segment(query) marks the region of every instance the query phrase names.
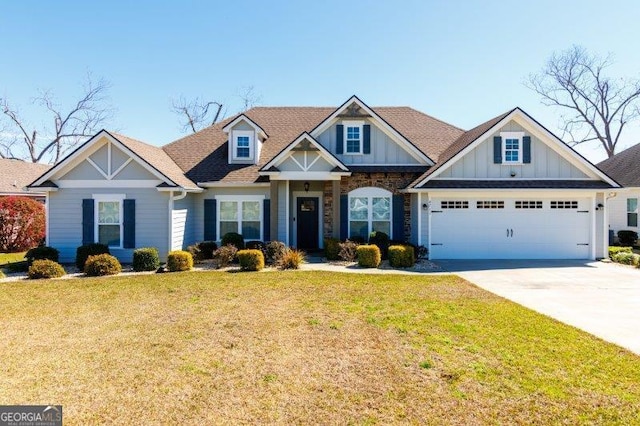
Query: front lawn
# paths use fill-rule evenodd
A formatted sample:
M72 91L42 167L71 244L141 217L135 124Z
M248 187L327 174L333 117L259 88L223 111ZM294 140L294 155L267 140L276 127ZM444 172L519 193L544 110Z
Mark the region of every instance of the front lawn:
M2 327L0 342L0 404L63 404L65 424L99 423L310 423L333 424L443 423L632 424L640 418L640 358L625 350L485 292L454 276L367 275L312 272L226 273L202 272L89 279L0 283L0 316Z

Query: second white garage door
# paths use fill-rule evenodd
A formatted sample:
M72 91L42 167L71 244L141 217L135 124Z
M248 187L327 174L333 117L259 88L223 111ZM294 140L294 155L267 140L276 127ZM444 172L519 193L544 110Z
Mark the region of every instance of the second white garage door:
M520 199L451 199L432 199L431 210L430 259L589 259L591 251L591 200L586 198Z

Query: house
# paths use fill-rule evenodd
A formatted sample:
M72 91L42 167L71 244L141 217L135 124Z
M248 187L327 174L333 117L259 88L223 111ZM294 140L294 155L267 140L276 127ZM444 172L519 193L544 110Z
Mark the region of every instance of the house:
M590 259L606 256L608 224L601 205L606 206L608 194L620 185L577 153L518 107L466 131L408 107L370 107L354 95L338 107L257 107L159 148L104 129L29 185L32 190L45 191L51 219L46 241L61 251L61 261L71 261L79 244L98 241L111 245L111 252L123 261L130 261L134 247L155 246L162 255L201 240L219 240L227 232L240 232L246 240L278 240L305 250L321 249L325 238L367 237L371 231L384 231L394 240L427 246L431 258L567 258Z
M43 164L27 162L17 159L0 159L0 197L7 196L21 196L30 197L43 202L45 201L46 192L41 192L27 191L26 186L49 169L52 166Z
M608 199L608 217L610 229L616 235L619 230L630 230L640 233L640 228L638 224L638 219L639 207L638 202L640 198L640 144L637 144L599 163L598 167L625 187L626 191L617 193L615 197Z

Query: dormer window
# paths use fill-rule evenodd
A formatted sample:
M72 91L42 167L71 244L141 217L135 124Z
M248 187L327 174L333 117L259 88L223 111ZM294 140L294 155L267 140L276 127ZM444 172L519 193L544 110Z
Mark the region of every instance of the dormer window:
M248 160L253 158L253 145L254 131L233 131L233 160Z
M343 124L344 128L345 154L362 154L362 150L363 121L346 121Z

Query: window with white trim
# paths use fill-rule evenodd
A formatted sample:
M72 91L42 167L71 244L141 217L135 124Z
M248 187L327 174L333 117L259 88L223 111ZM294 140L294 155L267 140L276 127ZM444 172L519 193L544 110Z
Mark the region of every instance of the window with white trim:
M627 226L634 227L638 227L638 198L627 198Z
M219 231L218 235L222 238L226 233L233 232L241 234L245 240L262 240L262 199L248 199L242 200L236 199L218 198L218 223Z
M123 236L123 201L126 195L120 194L98 194L93 196L95 207L94 212L95 234L95 242L106 245L111 248L122 248Z
M502 152L503 164L522 164L522 153L524 132L501 132L500 135L502 139Z
M349 238L360 237L367 240L370 233L374 231L383 232L391 237L392 227L392 193L380 188L367 187L354 190L349 195Z
M363 126L364 122L360 121L343 121L344 129L344 140L345 148L344 150L345 154L362 154L363 140Z
M237 130L233 132L233 160L248 160L253 158L253 146L254 132L252 131Z

